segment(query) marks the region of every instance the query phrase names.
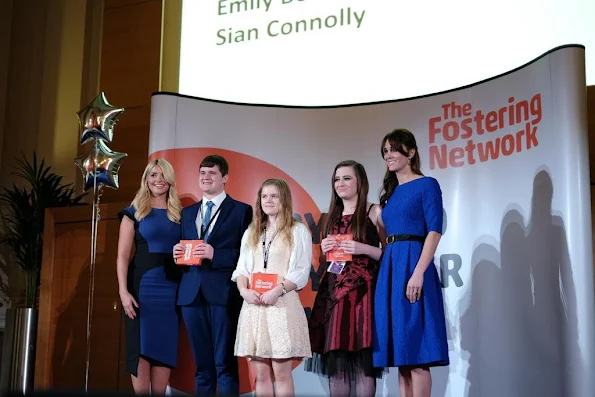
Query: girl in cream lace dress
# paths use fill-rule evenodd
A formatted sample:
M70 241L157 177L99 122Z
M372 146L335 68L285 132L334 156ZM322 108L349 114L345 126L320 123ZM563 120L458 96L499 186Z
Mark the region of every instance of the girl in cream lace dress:
M273 395L271 371L276 379L276 392L282 395L294 395L292 375L292 360L308 358L312 357L306 316L297 292L307 284L311 266L312 252L312 242L311 235L307 227L293 219L291 193L285 181L278 179L269 179L263 183L258 194L253 222L242 238L240 255L237 266L232 276L244 300L239 319L235 344L235 356L250 358L256 373L256 395ZM254 274L258 275L262 273L276 275L277 285L267 292L259 293L251 288L250 281Z

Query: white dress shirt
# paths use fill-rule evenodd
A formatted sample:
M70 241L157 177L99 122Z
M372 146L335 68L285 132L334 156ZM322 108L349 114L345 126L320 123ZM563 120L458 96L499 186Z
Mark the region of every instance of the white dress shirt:
M209 226L209 233L211 232L219 216L219 212L218 211L222 203L227 196L225 190L218 195L211 199L209 199L203 196L201 208L197 215L195 223L199 237L200 238L204 237L200 235L202 224L202 215L206 213L207 207L206 203L209 201L213 201L213 205L211 209L211 216L214 216L214 218Z

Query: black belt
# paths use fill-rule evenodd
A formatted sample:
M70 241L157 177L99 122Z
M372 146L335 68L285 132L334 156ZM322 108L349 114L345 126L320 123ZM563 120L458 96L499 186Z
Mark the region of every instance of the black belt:
M386 239L387 244L389 244L393 243L397 241L417 241L423 243L425 240L426 236L415 235L405 234L398 234L396 235L389 235Z

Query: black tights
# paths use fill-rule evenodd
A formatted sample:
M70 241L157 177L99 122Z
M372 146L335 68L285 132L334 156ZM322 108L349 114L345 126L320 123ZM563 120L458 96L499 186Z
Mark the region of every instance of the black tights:
M349 397L351 392L351 387L352 381L355 381L355 395L358 397L373 397L376 392L376 378L373 376L368 376L362 371L353 376L356 379L350 379L349 374L339 374L329 377L329 381L330 397Z

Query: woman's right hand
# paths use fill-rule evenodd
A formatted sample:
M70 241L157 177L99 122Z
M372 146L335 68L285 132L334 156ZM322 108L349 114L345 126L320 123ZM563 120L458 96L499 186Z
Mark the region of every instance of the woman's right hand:
M260 304L260 294L257 292L253 290L247 288L243 288L240 292L240 294L244 300L248 303L253 304Z
M136 312L134 308L140 307L134 298L128 291L120 292L120 297L123 309L125 314L128 318L133 319L136 317Z
M321 242L321 249L324 254L325 254L329 251L338 247L336 239L331 237L325 237Z

